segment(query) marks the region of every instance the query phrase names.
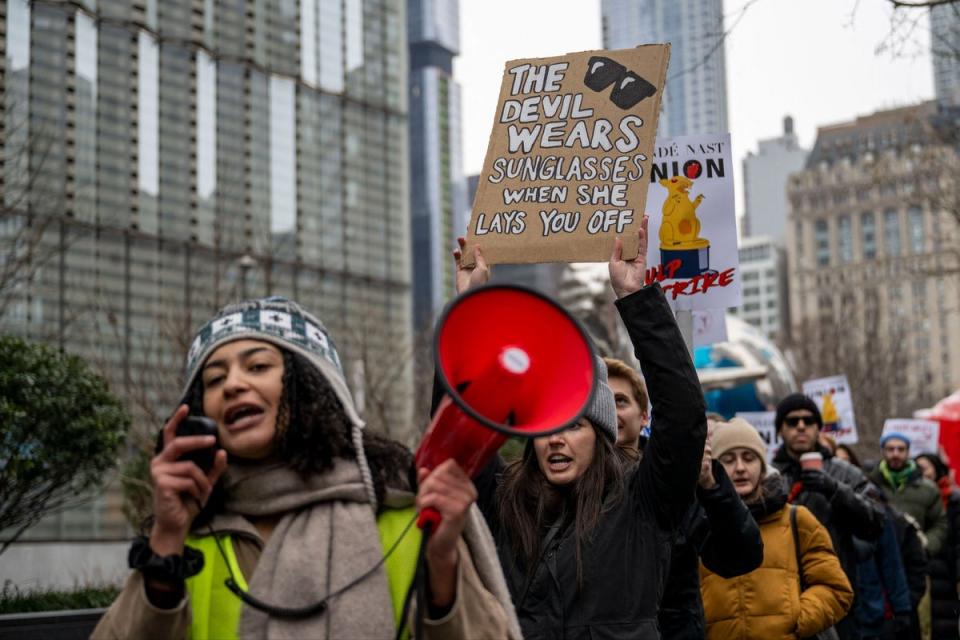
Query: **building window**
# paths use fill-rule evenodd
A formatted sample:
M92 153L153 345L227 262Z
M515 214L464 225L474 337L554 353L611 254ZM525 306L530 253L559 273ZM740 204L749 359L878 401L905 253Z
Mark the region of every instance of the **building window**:
M217 120L216 116L217 104L217 69L215 61L203 50L198 50L196 54L196 93L197 97L195 143L196 162L197 232L198 239L211 244L214 242L217 178Z
M157 232L157 197L159 193L159 50L157 42L148 32L141 30L138 35L138 106L137 117L138 139L138 176L140 197L139 218L140 229L149 233Z
M876 256L876 238L875 217L872 212L865 212L861 214L860 221L862 244L862 252L864 260L873 260Z
M829 237L828 224L825 219L818 219L815 224L815 240L817 265L824 266L829 264L830 260Z
M911 252L916 253L922 253L924 250L924 241L925 237L924 228L924 219L923 212L918 206L911 206L908 212L908 216L910 236L910 244Z
M346 71L352 71L364 65L363 22L363 0L346 0L346 17L345 21L346 43Z
M912 303L917 306L922 308L926 303L926 282L923 280L917 280L911 283L911 291L913 299ZM929 328L929 319L923 317L923 323L928 325L922 328L925 330Z
M901 250L900 239L900 227L899 212L893 209L887 209L884 213L884 233L886 254L889 256L898 256Z
M837 223L840 233L840 262L845 264L853 262L853 228L850 222L850 216L843 215L837 218Z
M270 96L270 190L271 232L276 233L286 233L295 231L296 219L296 160L295 127L296 123L294 98L295 86L293 79L275 76L271 76L269 86Z
M75 22L76 51L75 55L76 91L76 160L75 164L76 180L76 194L75 198L77 217L91 223L96 219L96 195L97 73L98 66L97 49L97 26L93 19L81 11L77 11Z
M319 25L317 32L319 43L317 51L319 59L319 78L320 86L323 90L334 93L341 93L344 89L344 62L342 26L343 20L343 11L342 0L320 0L318 11Z
M316 23L316 0L300 0L300 40L301 48L300 52L301 72L301 77L303 81L311 86L317 86L317 46Z

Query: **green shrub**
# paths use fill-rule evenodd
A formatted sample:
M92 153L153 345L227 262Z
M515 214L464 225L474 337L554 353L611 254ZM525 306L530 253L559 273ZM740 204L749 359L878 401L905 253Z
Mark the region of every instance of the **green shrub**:
M110 392L106 380L91 371L81 358L62 353L50 346L32 343L10 336L0 336L0 494L0 530L13 531L11 535L0 542L0 554L27 529L45 516L67 505L89 490L102 484L106 472L115 466L119 447L125 439L131 420L121 404Z
M21 590L7 582L0 591L0 614L103 608L108 607L119 594L120 589L116 587L85 587L70 591L58 591L53 589Z

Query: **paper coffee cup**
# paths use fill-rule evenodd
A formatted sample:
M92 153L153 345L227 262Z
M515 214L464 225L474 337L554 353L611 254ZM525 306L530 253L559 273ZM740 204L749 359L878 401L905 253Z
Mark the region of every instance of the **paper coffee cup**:
M800 464L802 469L822 469L823 465L823 458L821 453L817 452L808 452L800 456Z

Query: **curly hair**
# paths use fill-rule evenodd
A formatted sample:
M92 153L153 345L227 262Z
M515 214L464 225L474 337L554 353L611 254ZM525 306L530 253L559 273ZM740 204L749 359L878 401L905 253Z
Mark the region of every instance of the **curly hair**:
M332 470L336 458L356 459L356 451L351 438L352 424L335 392L322 373L301 355L280 348L283 358L282 392L274 443L277 456L290 467L304 475ZM409 450L400 443L364 430L363 437L364 449L373 478L375 494L379 505L383 505L387 486L407 489L414 486L411 480L413 458ZM194 521L193 528L206 524L223 505L224 496L221 479L217 484L206 505ZM198 376L187 392L182 403L187 404L191 415L203 415L203 398L204 390L202 378Z

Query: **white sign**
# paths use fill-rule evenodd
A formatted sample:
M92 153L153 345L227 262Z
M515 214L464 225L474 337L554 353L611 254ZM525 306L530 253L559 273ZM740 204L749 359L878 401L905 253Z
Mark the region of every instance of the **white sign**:
M657 139L655 147L646 206L649 218L648 265L647 282L659 281L674 310L723 309L741 304L741 291L734 202L734 179L729 133Z
M776 412L737 412L736 417L743 419L752 425L758 432L765 444L766 448L766 457L768 466L772 464L773 459L782 443L775 424Z
M849 385L845 375L841 375L807 381L803 383L803 392L815 401L820 410L823 423L821 433L831 435L838 444L854 444L858 442L858 434L854 416L853 404Z
M707 309L692 312L693 326L693 343L695 347L706 346L727 341L727 329L725 319L725 309Z
M887 419L884 424L881 438L888 433L899 432L910 439L910 455L914 456L924 453L939 454L939 434L940 426L939 422L919 419Z

